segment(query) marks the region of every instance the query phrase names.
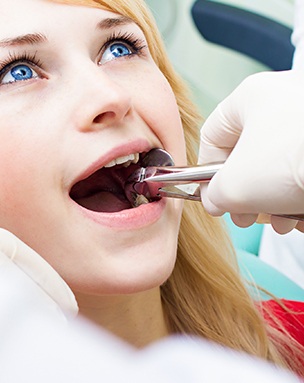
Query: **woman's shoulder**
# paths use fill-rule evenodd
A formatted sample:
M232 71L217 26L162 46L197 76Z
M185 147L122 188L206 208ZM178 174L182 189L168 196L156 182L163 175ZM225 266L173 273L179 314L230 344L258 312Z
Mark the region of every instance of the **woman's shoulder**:
M285 329L289 332L291 336L304 346L304 302L300 301L284 300L284 299L278 302L274 300L268 300L262 302L262 307L266 309L267 311L263 310L265 319L275 326L275 324L271 318L266 313L269 309L275 317L284 325ZM278 303L281 302L282 304Z

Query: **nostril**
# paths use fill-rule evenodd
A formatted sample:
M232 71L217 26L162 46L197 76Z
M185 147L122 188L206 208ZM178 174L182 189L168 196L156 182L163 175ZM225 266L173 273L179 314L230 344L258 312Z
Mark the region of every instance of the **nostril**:
M116 113L112 111L108 111L108 112L101 113L96 116L93 121L94 124L100 124L106 122L108 120L110 120L115 119Z

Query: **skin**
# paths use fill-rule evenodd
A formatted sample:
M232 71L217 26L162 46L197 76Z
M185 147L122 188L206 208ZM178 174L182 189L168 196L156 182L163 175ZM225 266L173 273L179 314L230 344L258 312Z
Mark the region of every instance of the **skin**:
M174 95L168 83L151 58L147 47L142 49L138 55L115 57L104 48L105 41L115 33L131 33L145 45L143 32L133 23L109 29L99 29L95 26L102 20L119 16L100 9L58 4L43 0L7 0L0 3L0 60L1 64L0 91L0 110L2 121L0 128L0 183L0 226L11 231L45 258L65 280L75 293L81 313L137 346L141 346L165 335L167 331L160 300L159 287L171 274L176 256L177 237L182 209L182 201L170 200L141 206L137 208L110 214L90 212L78 206L68 195L73 184L117 157L158 147L164 148L171 153L177 165L186 165L185 147L182 127ZM34 71L33 78L12 82L11 70L21 62ZM34 33L43 34L48 40L34 44L15 42L9 45L7 39ZM25 53L39 60L38 65L22 61L5 68L5 60Z

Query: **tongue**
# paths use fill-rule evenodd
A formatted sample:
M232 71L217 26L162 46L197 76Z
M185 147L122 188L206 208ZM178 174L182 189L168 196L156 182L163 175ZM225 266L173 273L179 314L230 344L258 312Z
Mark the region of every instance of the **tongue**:
M98 212L117 212L122 210L131 208L130 202L124 198L120 195L116 195L112 193L105 191L101 191L93 195L77 199L77 203L82 206L90 210Z

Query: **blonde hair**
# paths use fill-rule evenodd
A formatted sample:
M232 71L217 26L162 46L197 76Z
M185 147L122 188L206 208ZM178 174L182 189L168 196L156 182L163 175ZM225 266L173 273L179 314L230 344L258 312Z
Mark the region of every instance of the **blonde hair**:
M266 323L260 311L248 292L238 270L235 254L221 219L213 218L206 213L200 203L189 202L185 204L180 230L177 259L173 273L165 284L161 288L163 303L168 322L172 332L201 336L215 342L268 360L298 372L301 372L300 354L304 349L286 333L282 327L281 331L276 330ZM142 0L52 0L56 2L102 8L128 17L138 24L145 34L152 57L168 81L175 95L183 124L187 150L188 162L194 164L196 160L197 147L199 142L198 129L202 119L190 98L186 87L173 68L167 56L163 42L153 17Z

